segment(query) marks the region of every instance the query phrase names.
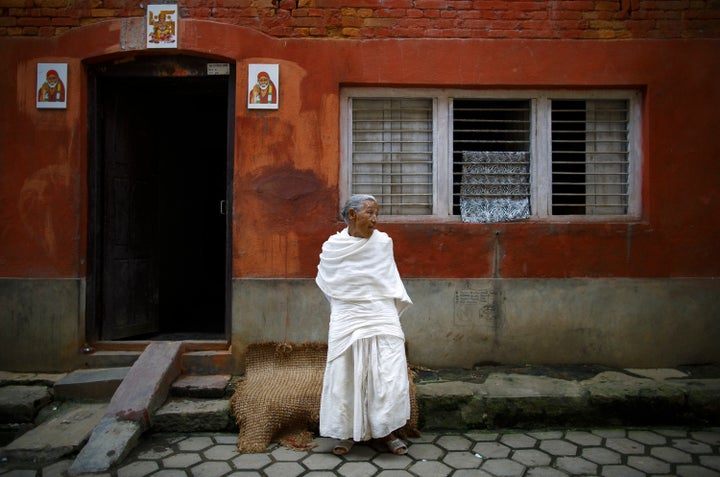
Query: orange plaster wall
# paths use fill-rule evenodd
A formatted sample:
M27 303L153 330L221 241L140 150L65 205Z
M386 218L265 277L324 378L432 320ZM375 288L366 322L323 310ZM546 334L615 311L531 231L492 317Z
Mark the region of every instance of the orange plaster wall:
M233 277L313 278L321 244L328 235L341 227L337 220L339 157L339 90L344 85L494 88L630 87L643 89L643 219L635 223L594 224L529 222L485 225L450 223L387 223L381 227L393 235L400 272L407 278L564 277L714 277L719 275L720 184L719 93L720 61L718 41L392 40L371 41L290 39L279 40L239 27L189 20L180 24L181 50L237 63L233 229ZM0 62L11 66L0 74L0 227L0 277L76 277L85 275L87 210L85 88L82 61L107 55L122 55L139 47L133 34L142 20L105 22L50 39L0 38ZM68 110L37 111L34 102L35 64L47 62L69 62ZM246 64L263 62L280 64L281 104L277 111L246 109Z

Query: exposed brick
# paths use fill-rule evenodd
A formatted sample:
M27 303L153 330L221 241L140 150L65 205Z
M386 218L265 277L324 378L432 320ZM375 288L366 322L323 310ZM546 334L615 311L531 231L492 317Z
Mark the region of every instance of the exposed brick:
M601 39L636 38L720 38L720 0L555 0L551 2L531 0L370 0L183 0L180 17L202 19L245 26L279 37L284 37L383 38L388 37L421 38L576 38ZM3 35L56 35L60 32L112 18L144 16L145 12L135 0L0 0L0 27Z
M32 6L32 0L0 0L0 8L22 8Z

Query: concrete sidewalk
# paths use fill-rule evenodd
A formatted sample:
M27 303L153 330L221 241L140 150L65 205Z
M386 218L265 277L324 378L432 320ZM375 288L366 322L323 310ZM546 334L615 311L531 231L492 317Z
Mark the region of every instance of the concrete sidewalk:
M422 433L427 435L498 429L599 428L634 426L673 426L711 428L720 424L720 369L716 366L697 366L674 369L611 369L595 366L485 366L469 370L418 370L416 383ZM69 375L41 375L0 372L0 428L6 438L0 451L0 458L12 463L33 462L37 464L62 461L90 451L86 447L90 434L98 431L109 402L96 395L94 400L58 399L55 393L71 380ZM141 441L156 433L184 434L197 432L236 435L237 428L229 411L228 401L238 376L180 376L173 384L169 397L151 416L142 416L149 426L140 436ZM128 447L128 437L119 432L105 432L102 436L103 449L124 449L131 453L136 442ZM118 382L118 368L105 371ZM126 386L143 387L143 382L131 383L125 381ZM123 464L124 458L111 463L113 468ZM102 384L91 384L93 390Z

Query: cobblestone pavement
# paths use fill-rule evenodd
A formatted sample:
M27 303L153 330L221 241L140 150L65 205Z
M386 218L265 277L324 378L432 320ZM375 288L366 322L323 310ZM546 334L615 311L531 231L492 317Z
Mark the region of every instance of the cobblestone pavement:
M411 439L408 454L402 457L389 454L382 444L356 444L347 456L339 457L330 453L334 440L321 438L315 440L316 447L308 451L295 451L272 444L264 454L239 454L235 447L236 435L230 433L148 434L122 464L106 473L92 475L110 477L320 477L342 476L351 477L484 477L517 476L527 477L600 476L637 477L644 476L720 476L720 428L695 430L672 428L616 429L517 431L476 431L464 433L424 433L422 437ZM72 461L63 460L40 468L11 468L10 462L0 463L0 476L5 477L64 477Z

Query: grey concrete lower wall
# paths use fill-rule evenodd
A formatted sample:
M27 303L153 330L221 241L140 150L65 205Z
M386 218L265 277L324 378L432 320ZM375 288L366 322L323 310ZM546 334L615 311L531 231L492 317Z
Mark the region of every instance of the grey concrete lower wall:
M85 334L84 311L84 281L76 279L0 279L0 370L9 371L41 371L45 372L66 371L75 367Z
M404 281L415 304L401 317L412 363L433 368L448 367L470 368L477 363L526 364L598 364L621 367L659 367L720 362L720 279L479 279L475 280L409 279ZM67 371L78 365L85 337L84 280L0 279L0 371ZM330 307L312 279L282 280L234 279L232 291L232 348L237 370L241 368L247 344L258 341L326 341Z
M622 367L659 367L720 361L720 279L479 279L473 280L411 279L404 281L414 304L401 318L408 343L411 363L430 367L456 367L469 368L478 363L529 364L597 364ZM240 359L247 344L263 340L326 341L329 306L312 280L260 280L236 279L233 283L233 349Z

